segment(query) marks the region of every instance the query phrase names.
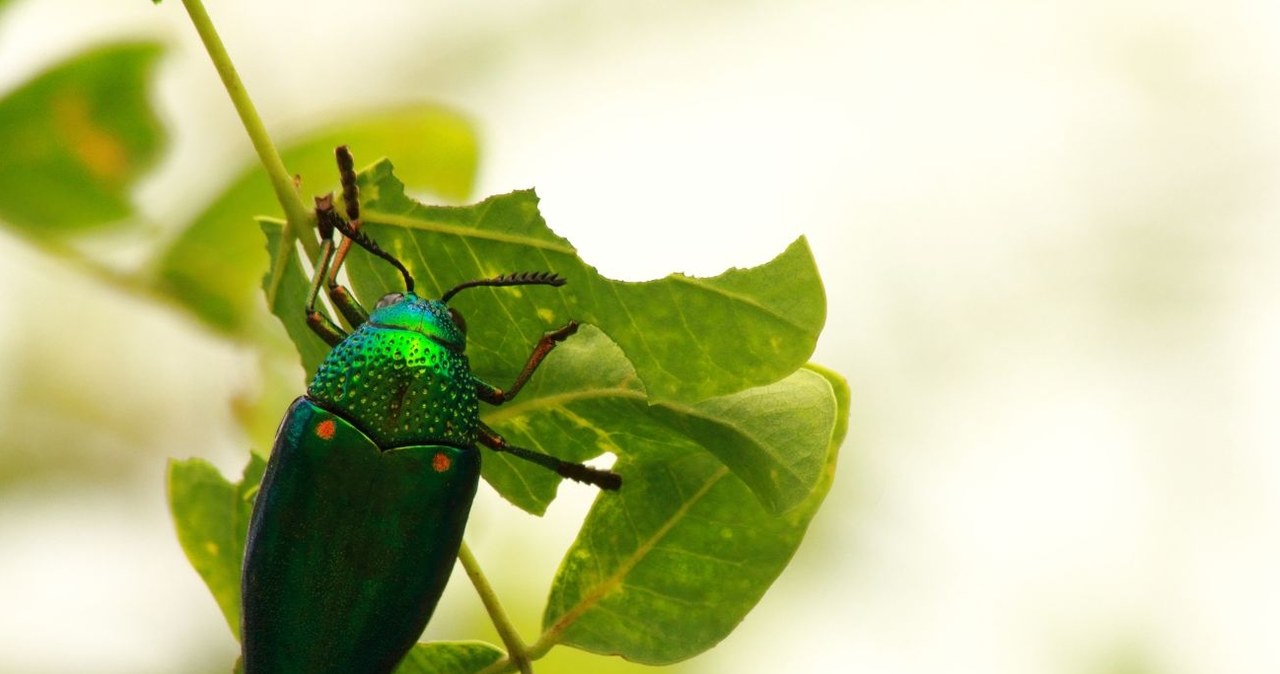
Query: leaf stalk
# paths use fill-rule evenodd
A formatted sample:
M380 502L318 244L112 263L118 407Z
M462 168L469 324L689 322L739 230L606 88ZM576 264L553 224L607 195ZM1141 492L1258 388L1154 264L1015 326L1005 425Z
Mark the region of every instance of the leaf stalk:
M526 647L501 604L493 588L480 568L477 560L464 540L460 548L458 558L481 599L508 652L507 658L484 670L488 673L494 667L498 667L500 671L509 671L512 664L523 674L533 674L531 659Z

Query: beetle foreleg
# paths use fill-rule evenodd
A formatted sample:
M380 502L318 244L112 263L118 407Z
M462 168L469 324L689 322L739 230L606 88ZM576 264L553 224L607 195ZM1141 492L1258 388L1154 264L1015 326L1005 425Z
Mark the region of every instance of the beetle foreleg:
M340 244L335 245L334 230L345 232L359 228L358 220L350 225L343 221L334 206L332 193L314 199L317 229L322 240L321 254L317 265L307 306L308 324L331 345L335 345L334 334L339 342L345 335L334 322L316 311L316 301L322 286L326 287L333 306L353 329L367 321L368 313L354 298L348 290L337 283L336 278L352 240L345 236ZM344 198L349 199L347 180L344 175ZM352 174L350 189L354 189L354 174ZM347 164L349 169L351 155L347 154ZM349 214L353 211L348 207Z

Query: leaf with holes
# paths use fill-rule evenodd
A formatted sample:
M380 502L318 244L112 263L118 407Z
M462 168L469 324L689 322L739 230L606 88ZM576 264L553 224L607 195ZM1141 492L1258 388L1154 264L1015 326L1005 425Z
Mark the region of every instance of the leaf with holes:
M574 317L596 326L609 337L585 329L554 352L517 400L498 409L485 408L484 418L513 442L576 462L610 451L620 455L632 450L607 436L633 434L710 451L734 471L771 513L788 510L810 493L819 476L827 435L823 429L815 434L776 432L786 424L752 422L754 414L775 422L831 409L827 394L774 382L799 367L787 360L808 355L822 323L825 296L803 239L770 263L704 280L675 275L642 284L606 280L579 259L569 244L552 233L541 220L531 191L494 197L472 207L427 207L408 201L385 160L375 165L361 182L365 230L416 273L420 292L437 296L457 282L517 271L552 271L570 279L565 287L478 289L462 293L451 303L469 317L468 352L474 371L490 383L503 387L517 374L540 335ZM305 370L313 372L328 349L305 325L302 308L308 282L292 249L284 277L268 280L268 298L300 350ZM532 513L543 513L561 478L528 463L497 455L484 461L484 477L509 500ZM369 306L384 293L402 289L402 280L385 261L355 248L346 267L357 295ZM635 360L640 359L661 382L673 378L698 384L666 388L667 394L719 393L711 399L654 395ZM790 354L780 362L768 362L762 354ZM815 425L832 424L831 413ZM265 222L269 234L279 226Z
M598 327L620 346L633 365L649 399L693 402L777 381L799 368L810 356L825 319L825 295L808 243L801 237L769 263L748 269L733 269L708 279L675 274L638 284L607 279L578 257L572 245L549 229L539 213L536 196L531 190L496 196L470 207L425 206L408 198L388 161L381 161L360 175L363 224L370 235L414 272L422 293L435 296L460 282L520 271L550 271L568 280L561 289L490 289L463 293L453 303L466 315L479 317L470 328L469 351L476 371L483 376L519 371L530 345L544 332L572 318ZM367 299L401 287L398 277L387 264L368 255L352 255L347 264L356 294Z
M848 424L849 394L840 376L803 364L823 323L825 300L809 250L801 239L768 264L703 280L676 275L645 283L623 283L603 278L542 222L532 191L501 195L469 207L426 207L406 199L387 162L379 162L361 177L363 229L414 273L420 294L435 296L461 282L515 272L552 271L569 280L564 287L479 288L459 294L450 304L468 317L468 354L476 374L501 387L516 377L538 337L574 318L585 325L553 352L517 398L499 407L482 407L482 419L515 444L576 462L611 452L624 488L599 497L556 578L544 617L543 643L561 643L650 663L674 662L706 650L725 636L757 602L790 559L831 485L838 448ZM284 276L266 281L271 305L297 343L306 368L313 371L327 348L305 325L301 308L309 282L293 249L278 252ZM484 453L482 474L504 497L530 512L541 513L554 496L560 477L500 453ZM403 281L390 265L358 247L348 256L346 271L357 296L368 306L384 293L403 290Z

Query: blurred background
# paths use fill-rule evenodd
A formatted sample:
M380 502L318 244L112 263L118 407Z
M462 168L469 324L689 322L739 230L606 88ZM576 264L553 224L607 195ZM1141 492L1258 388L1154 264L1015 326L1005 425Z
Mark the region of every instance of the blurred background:
M480 142L477 196L536 186L547 221L607 276L638 281L676 271L705 275L767 261L798 235L809 236L828 287L829 322L813 359L846 375L854 392L853 422L834 487L793 563L740 628L713 651L667 671L935 673L1190 674L1280 672L1275 630L1280 621L1280 234L1280 5L1266 1L735 1L475 0L464 2L230 2L210 0L209 10L271 132L285 134L352 110L437 101L470 118ZM237 648L214 602L179 549L164 501L165 460L200 455L235 477L255 443L236 421L267 387L252 347L215 337L187 314L85 273L83 267L8 230L0 232L0 673L228 672ZM250 145L178 1L13 0L0 4L0 93L60 60L109 40L142 39L163 43L152 96L169 142L132 197L147 225L87 252L119 269L132 269L253 161ZM548 584L591 494L572 490L543 520L527 516L483 488L467 537L527 638L535 635ZM471 587L455 577L428 638L483 637L485 620ZM558 649L538 672L638 672L647 669ZM286 373L301 391L303 372Z

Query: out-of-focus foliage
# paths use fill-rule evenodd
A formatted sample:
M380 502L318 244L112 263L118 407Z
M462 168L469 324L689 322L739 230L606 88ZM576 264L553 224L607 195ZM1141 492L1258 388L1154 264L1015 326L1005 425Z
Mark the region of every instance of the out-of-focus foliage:
M124 223L133 212L130 191L136 181L154 162L165 138L149 99L148 85L160 48L151 42L104 46L78 55L45 71L0 99L0 214L0 218L31 236L54 239Z

